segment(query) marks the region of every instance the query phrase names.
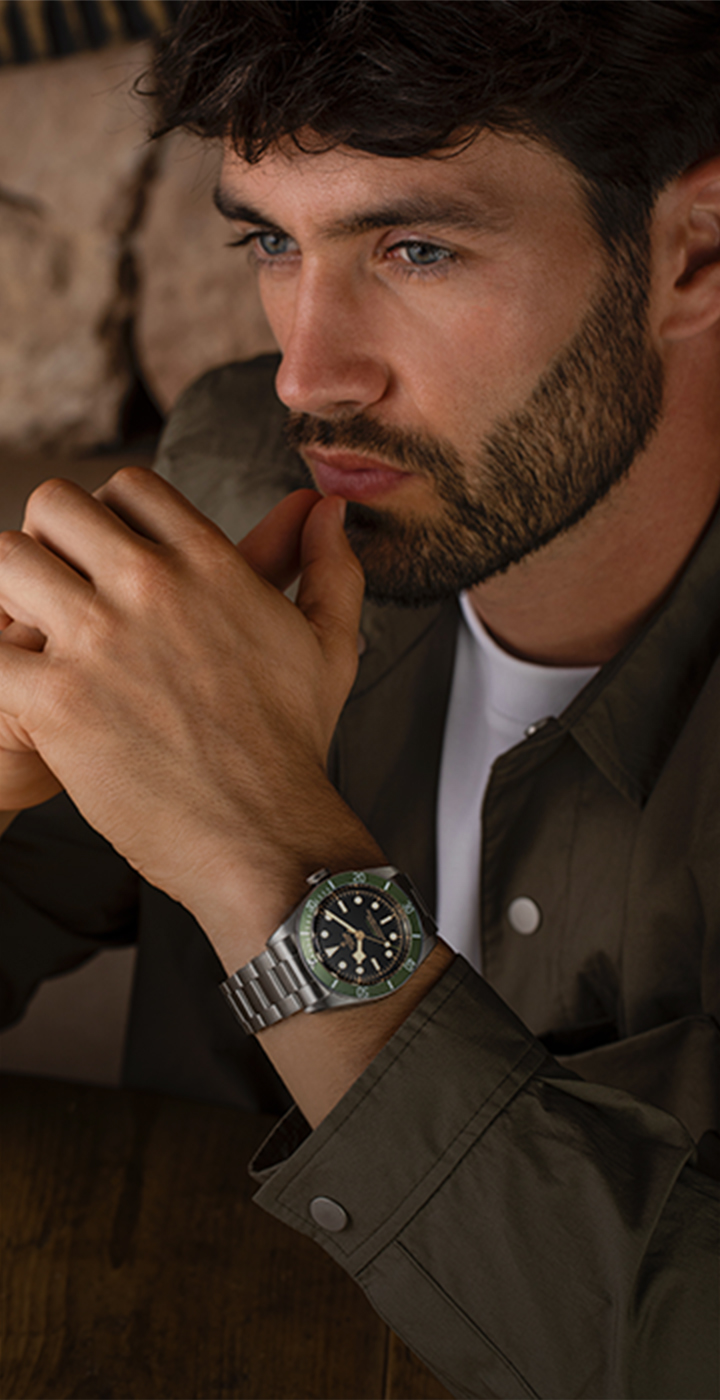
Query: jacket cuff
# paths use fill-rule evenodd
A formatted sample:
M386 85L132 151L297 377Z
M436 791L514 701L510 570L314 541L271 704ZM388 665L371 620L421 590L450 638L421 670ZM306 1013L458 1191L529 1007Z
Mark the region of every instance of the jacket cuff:
M315 1239L351 1273L356 1273L391 1242L451 1172L496 1117L549 1057L523 1024L462 958L458 956L326 1119L312 1133L298 1109L291 1110L257 1152L249 1172L263 1183L254 1200L285 1223ZM344 1228L329 1231L314 1222L310 1205L320 1196L340 1205Z

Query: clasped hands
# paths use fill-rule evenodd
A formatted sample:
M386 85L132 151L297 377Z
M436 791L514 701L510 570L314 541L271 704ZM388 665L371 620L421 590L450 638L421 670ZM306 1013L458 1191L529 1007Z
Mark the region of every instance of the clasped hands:
M319 863L384 858L325 776L329 743L355 674L363 575L342 528L343 501L300 490L284 500L236 547L164 480L141 468L123 469L92 496L68 482L48 481L30 497L22 530L0 537L0 811L32 805L64 787L86 818L143 876L193 911L230 967L256 951L303 891L305 875ZM282 592L300 575L296 604ZM254 931L246 946L236 939L241 925Z

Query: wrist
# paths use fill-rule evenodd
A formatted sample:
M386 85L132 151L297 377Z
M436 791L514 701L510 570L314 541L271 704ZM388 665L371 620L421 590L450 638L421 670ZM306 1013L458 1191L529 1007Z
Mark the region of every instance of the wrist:
M315 1128L334 1107L452 963L456 954L439 939L437 944L416 972L396 994L373 1004L364 1003L356 1008L332 1010L309 1016L300 1014L281 1020L261 1032L259 1038L266 1053L311 1127Z
M229 974L263 951L269 937L309 892L308 877L320 868L338 871L387 864L386 856L356 816L330 786L330 800L326 794L311 812L297 813L293 830L278 836L273 842L264 841L224 843L222 852L216 851L213 862L187 902Z

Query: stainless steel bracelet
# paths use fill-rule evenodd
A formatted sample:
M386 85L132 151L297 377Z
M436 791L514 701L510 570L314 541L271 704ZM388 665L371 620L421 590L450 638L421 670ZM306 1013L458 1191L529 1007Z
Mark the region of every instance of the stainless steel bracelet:
M287 938L273 935L273 939L260 954L242 967L221 984L221 990L244 1029L249 1033L255 1033L297 1012L306 1010L324 999L324 992L316 983L311 982Z

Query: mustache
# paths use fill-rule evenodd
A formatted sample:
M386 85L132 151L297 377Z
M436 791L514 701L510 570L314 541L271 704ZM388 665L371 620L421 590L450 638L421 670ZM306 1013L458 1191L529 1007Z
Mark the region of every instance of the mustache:
M461 465L458 455L452 446L423 434L399 429L376 421L361 413L335 420L321 419L309 414L291 413L286 422L285 432L289 445L295 449L315 447L343 449L380 457L392 466L437 480L445 478L449 470L456 472Z

